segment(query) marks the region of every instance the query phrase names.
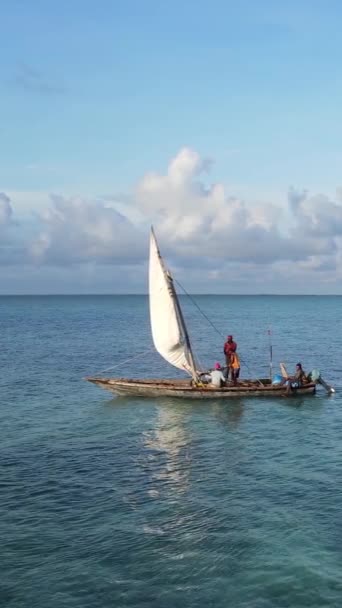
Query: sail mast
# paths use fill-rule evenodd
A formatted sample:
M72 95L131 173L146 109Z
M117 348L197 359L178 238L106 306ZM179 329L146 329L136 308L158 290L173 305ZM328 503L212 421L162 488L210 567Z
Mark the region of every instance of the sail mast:
M178 318L183 331L185 341L188 351L189 355L189 359L191 366L192 375L194 380L198 380L198 374L197 374L195 362L193 354L189 335L187 329L177 293L174 286L172 275L167 271L169 279L170 279L170 283L172 287L173 296L175 301Z

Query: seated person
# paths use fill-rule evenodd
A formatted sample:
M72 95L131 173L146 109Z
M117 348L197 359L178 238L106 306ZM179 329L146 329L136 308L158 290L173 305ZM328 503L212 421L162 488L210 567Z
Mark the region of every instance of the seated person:
M300 388L304 384L308 382L307 377L302 367L301 363L297 363L295 372L294 376L291 376L286 379L284 379L283 383L286 384L287 388L286 392L288 394L294 389Z
M225 383L225 378L222 372L222 369L220 363L216 362L218 363L215 363L215 368L210 373L210 381L212 386L216 388L221 388Z

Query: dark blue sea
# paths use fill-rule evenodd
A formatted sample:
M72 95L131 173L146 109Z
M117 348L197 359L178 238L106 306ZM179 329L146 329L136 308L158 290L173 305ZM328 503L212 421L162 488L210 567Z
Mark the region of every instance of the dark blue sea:
M0 608L194 608L203 607L228 608L341 608L342 596L342 297L198 296L194 299L218 330L214 330L189 299L181 298L196 353L204 366L222 359L222 338L218 332L234 334L243 363L242 376L268 375L269 363L268 328L272 329L275 372L282 360L291 371L299 360L306 371L319 367L324 378L336 387L336 394L328 397L322 389L315 397L195 402L170 399L111 398L110 394L84 381L84 377L118 365L107 373L114 376L173 376L173 370L152 350L147 297L142 296L0 297L1 350L0 419Z

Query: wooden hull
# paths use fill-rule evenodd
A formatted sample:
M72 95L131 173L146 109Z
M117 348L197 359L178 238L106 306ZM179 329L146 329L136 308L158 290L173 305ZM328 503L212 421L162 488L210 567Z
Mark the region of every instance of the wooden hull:
M162 379L152 379L146 380L118 378L92 378L90 377L85 379L98 386L115 394L123 396L132 396L147 397L151 398L168 396L195 399L223 399L241 397L274 397L286 395L286 387L271 384L269 380L250 380L240 381L237 386L229 385L219 389L214 388L210 385L203 385L203 387L193 387L190 380ZM302 395L315 394L316 388L315 384L311 383L293 391L293 395Z

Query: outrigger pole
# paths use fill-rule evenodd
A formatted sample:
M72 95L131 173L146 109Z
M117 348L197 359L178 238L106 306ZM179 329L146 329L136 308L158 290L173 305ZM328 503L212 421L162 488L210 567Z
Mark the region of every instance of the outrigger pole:
M271 328L268 329L269 343L270 362L269 364L270 370L270 379L272 383L273 373L273 352L272 339L272 335Z

